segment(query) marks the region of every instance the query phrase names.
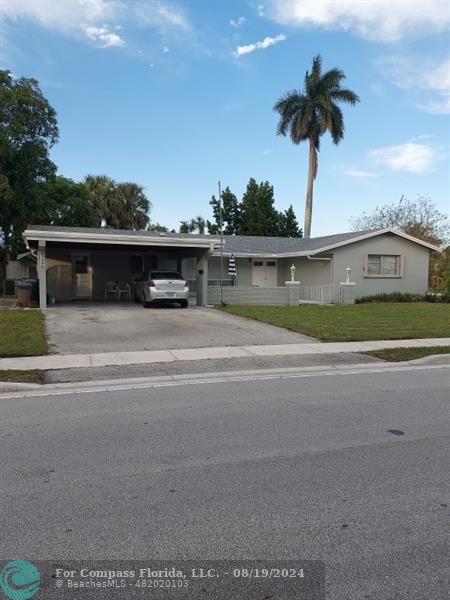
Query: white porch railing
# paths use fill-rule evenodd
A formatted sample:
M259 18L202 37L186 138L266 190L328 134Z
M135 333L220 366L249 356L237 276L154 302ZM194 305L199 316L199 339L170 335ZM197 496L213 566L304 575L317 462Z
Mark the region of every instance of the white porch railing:
M299 300L290 298L288 286L279 286L274 288L270 288L251 286L224 286L221 293L221 286L208 286L208 304L219 304L222 297L224 303L234 305L242 304L253 305L279 305L283 306L301 304L343 304L345 299L344 296L344 290L342 286L333 284L313 286L299 285Z
M341 286L337 286L334 284L328 284L326 285L312 286L300 285L300 303L329 304L339 304L344 302L343 290Z

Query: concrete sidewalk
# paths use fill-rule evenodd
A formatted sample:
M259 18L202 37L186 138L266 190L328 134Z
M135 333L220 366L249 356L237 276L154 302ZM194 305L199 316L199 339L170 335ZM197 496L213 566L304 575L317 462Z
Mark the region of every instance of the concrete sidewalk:
M354 352L365 352L375 350L402 347L419 347L450 346L450 338L386 340L355 342L292 344L213 347L202 348L149 351L117 352L108 352L95 354L51 355L34 357L6 358L0 359L0 369L34 369L47 370L148 364L161 363L171 363L177 361L194 361L212 359L226 359L231 358L306 355L335 354Z

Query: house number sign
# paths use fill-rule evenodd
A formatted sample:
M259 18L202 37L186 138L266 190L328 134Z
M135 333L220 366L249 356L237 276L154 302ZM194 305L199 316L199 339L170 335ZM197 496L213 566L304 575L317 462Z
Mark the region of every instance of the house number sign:
M38 263L40 267L44 268L45 266L45 257L46 259L45 253L45 249L43 248L39 248L38 251Z

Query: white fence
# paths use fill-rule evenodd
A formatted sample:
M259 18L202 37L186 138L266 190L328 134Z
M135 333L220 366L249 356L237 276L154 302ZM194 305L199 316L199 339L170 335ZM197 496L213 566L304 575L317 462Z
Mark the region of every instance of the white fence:
M270 288L251 286L223 286L222 291L224 304L237 305L279 305L283 306L296 304L298 299L289 299L289 294L288 287L284 286ZM342 286L331 284L318 286L306 286L300 285L299 294L300 292L299 304L344 304L344 290ZM208 304L215 305L221 303L222 299L220 286L208 286Z
M222 288L223 294L223 303L233 305L288 305L288 293L287 288L283 286L272 288L257 287L251 286L225 286ZM216 305L221 303L221 290L220 286L208 286L208 304Z
M337 286L333 284L327 284L329 285L312 286L300 285L300 303L329 304L339 304L344 302L343 288L341 286Z

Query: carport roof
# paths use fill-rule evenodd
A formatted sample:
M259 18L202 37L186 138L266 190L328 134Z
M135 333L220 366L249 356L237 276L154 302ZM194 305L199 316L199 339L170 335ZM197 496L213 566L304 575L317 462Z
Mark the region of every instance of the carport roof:
M160 232L121 230L116 229L98 228L66 227L57 226L29 225L23 235L27 242L31 241L68 242L79 243L102 244L165 246L181 247L213 249L220 246L220 237Z

